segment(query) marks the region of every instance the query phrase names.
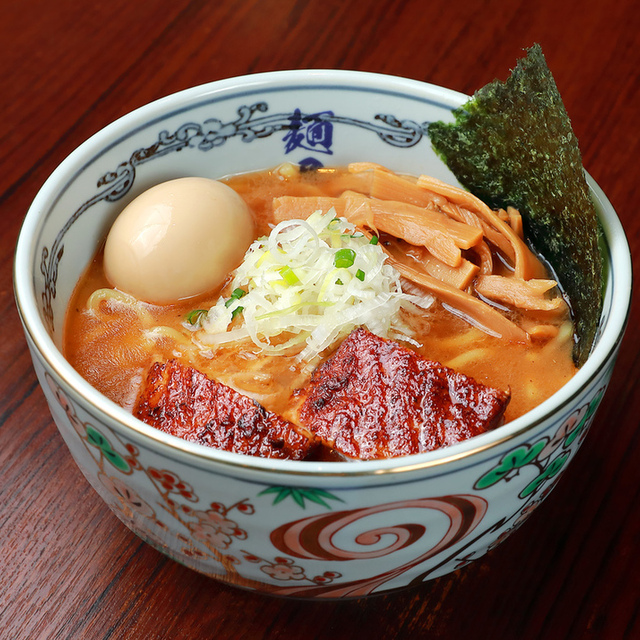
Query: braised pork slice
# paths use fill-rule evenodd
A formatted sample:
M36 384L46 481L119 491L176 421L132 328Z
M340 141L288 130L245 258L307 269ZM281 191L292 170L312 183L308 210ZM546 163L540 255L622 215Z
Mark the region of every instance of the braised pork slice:
M309 454L311 445L306 437L297 433L293 425L274 413L268 411L257 402L220 383L212 380L200 372L175 360L164 363L156 363L152 365L134 408L134 415L146 423L165 432L187 440L227 451L262 457L301 460Z
M456 443L496 427L501 420L510 398L509 393L483 385L468 377L438 363L423 358L411 350L359 328L353 331L344 341L335 354L315 371L307 388L303 390L297 420L324 444L347 457L366 460L392 457L428 451Z

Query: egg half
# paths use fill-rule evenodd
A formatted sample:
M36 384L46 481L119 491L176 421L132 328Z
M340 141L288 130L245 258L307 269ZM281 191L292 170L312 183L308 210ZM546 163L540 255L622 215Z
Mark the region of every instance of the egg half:
M146 302L157 304L167 304L208 292L220 287L230 272L238 266L254 238L254 224L252 214L243 199L229 186L219 181L197 177L174 179L152 187L133 200L118 216L107 237L104 254L105 275L112 286Z

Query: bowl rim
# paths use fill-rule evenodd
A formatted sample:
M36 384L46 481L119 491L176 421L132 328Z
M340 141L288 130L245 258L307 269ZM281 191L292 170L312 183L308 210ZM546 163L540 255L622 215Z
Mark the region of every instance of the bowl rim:
M127 136L138 122L165 118L182 108L193 108L217 93L244 87L254 90L276 83L289 90L299 85L354 87L411 94L426 99L430 95L455 107L469 98L464 94L422 81L372 72L323 69L278 71L251 74L210 82L179 91L139 107L105 126L72 151L56 168L38 191L26 214L18 237L14 259L13 279L15 300L24 331L40 356L66 385L65 389L85 410L150 447L159 446L170 457L185 456L194 463L261 472L273 472L279 475L314 477L343 477L400 474L434 468L470 458L531 432L588 387L615 353L623 337L630 311L632 271L630 250L622 225L606 195L589 174L585 172L592 195L600 207L606 258L617 279L612 284L610 315L605 328L586 362L567 383L549 398L523 416L497 429L445 448L409 456L369 461L319 462L266 459L228 452L189 442L150 427L99 392L80 376L66 360L51 338L40 316L31 268L37 262L35 240L42 225L42 217L59 192L58 183L65 184L64 176L71 176L111 140Z

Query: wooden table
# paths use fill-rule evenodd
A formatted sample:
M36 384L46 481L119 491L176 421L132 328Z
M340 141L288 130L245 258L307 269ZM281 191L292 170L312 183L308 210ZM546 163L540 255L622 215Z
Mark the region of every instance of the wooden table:
M359 601L313 603L276 599L225 587L172 562L136 538L108 510L76 469L53 423L35 379L13 301L11 274L14 244L25 210L45 179L72 149L112 120L149 101L196 84L246 73L291 68L344 68L395 74L439 84L467 93L506 73L533 42L541 43L581 142L585 166L607 193L624 223L636 261L640 263L639 87L640 15L634 0L510 0L360 0L172 0L81 2L70 0L2 0L0 15L0 196L1 218L0 329L0 638L8 640L66 639L301 638L640 638L640 430L639 308L634 307L612 384L587 441L552 495L523 528L484 558L458 572L406 592Z

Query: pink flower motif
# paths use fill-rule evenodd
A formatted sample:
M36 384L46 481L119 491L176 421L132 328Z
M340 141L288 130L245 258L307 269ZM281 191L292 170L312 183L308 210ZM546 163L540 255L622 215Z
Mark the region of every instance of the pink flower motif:
M502 532L497 539L488 546L488 550L493 550L503 542L515 531L517 527L512 527Z
M519 516L515 521L513 526L514 530L520 527L529 517L537 508L541 504L542 498L529 504L523 508Z
M125 516L129 518L136 514L146 517L155 517L154 511L136 492L117 477L110 477L100 473L99 478L107 490L118 499L122 511Z
M212 546L218 549L227 549L230 545L232 541L231 537L222 531L209 524L201 522L196 523L190 523L189 527L192 532L194 538L204 543L208 546Z
M46 379L51 390L54 394L58 402L64 411L71 424L77 433L82 437L86 437L86 430L84 425L77 416L73 405L59 386L55 383L51 377L47 373Z
M204 525L211 526L230 536L241 537L242 530L238 527L237 523L227 518L220 513L212 510L206 511L193 511L193 515L198 518L199 522Z
M542 460L550 456L563 442L572 431L579 426L589 407L587 406L582 407L571 415L565 420L546 446L542 450L539 455L539 459Z
M305 579L304 571L301 567L294 565L292 561L282 558L278 558L276 563L261 567L261 570L276 580L280 580L287 581L292 580L296 581Z
M227 518L216 510L200 511L194 511L190 514L198 519L198 522L192 523L188 525L194 537L199 540L218 549L226 549L232 544L232 538L245 540L247 537L246 531L238 527L237 523Z

